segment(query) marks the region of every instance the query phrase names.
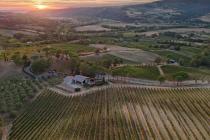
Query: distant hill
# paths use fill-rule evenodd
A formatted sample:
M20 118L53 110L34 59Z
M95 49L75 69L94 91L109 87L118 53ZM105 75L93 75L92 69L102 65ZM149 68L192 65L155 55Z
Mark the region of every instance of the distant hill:
M85 8L79 8L56 10L51 10L42 12L38 12L35 14L37 14L54 17L84 17L99 18L103 18L123 21L130 22L138 21L143 22L169 22L190 21L198 18L199 17L206 15L210 12L210 0L164 0L160 1L154 2L153 3L134 5L129 6L113 7L107 7Z
M134 12L141 12L143 14L139 15L139 18L143 18L145 20L156 19L157 21L159 20L163 20L164 22L175 21L187 21L195 19L207 14L210 13L210 1L208 0L164 0L156 2L142 5L140 5L128 6L124 8L128 11L132 9ZM136 17L137 19L138 17L138 16Z
M129 17L127 17L125 11L123 11L122 7L90 7L86 8L70 8L57 10L39 11L32 14L34 14L43 16L56 17L84 17L101 18L115 19L120 20L128 20Z

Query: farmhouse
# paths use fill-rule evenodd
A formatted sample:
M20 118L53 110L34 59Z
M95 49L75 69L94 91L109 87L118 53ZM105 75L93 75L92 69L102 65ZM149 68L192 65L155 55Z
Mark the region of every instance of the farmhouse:
M61 84L57 86L59 88L66 91L75 92L81 91L85 86L89 86L100 85L104 84L105 78L103 76L105 75L99 75L95 78L94 79L81 75L77 75L75 76L68 76L64 78L64 82Z
M64 78L64 83L68 85L72 84L73 76L68 76Z
M80 91L82 87L79 85L73 83L73 81L74 77L72 76L68 76L64 78L64 84L63 82L62 86L59 86L63 89L64 89L68 91L75 92Z
M88 77L81 75L78 75L74 76L74 77L72 81L74 84L78 84L83 86L88 85L94 85L95 83L96 82L92 79Z
M85 76L81 75L77 75L75 76L68 76L64 78L64 84L69 86L76 85L82 87L83 86L87 86L85 85L91 86L95 84L95 80Z

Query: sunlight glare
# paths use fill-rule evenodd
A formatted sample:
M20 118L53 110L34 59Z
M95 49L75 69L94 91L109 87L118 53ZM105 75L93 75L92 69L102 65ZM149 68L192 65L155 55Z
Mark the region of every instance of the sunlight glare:
M46 5L39 4L34 6L36 7L36 8L40 10L43 10L48 8L48 6Z

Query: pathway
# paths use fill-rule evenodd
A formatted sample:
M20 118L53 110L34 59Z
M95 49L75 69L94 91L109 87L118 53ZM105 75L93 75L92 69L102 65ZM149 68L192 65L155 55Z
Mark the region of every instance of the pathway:
M157 67L160 73L160 75L164 77L165 75L163 70L162 69L162 65L157 65Z
M83 96L94 93L94 91L102 90L110 88L128 87L129 87L133 88L131 87L146 88L165 89L169 89L186 88L210 88L210 85L194 86L179 87L175 87L159 86L150 86L135 84L112 84L114 83L104 86L99 87L95 87L85 90L84 90L80 92L76 92L72 93L65 91L62 90L57 88L49 88L47 89L55 92L61 95L67 96L70 97Z
M11 124L8 125L3 127L2 130L3 134L2 132L2 138L0 139L5 140L7 140L10 128L11 128Z

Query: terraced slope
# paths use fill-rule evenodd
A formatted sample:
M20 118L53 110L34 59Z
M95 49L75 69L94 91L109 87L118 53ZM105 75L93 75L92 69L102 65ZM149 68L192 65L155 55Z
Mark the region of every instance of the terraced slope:
M168 140L206 140L210 139L210 89L166 89L123 87L112 87L114 88L102 89L83 96L71 97L63 96L47 90L40 95L33 104L29 106L27 110L14 121L9 138L11 140L92 140L145 140L149 139Z

